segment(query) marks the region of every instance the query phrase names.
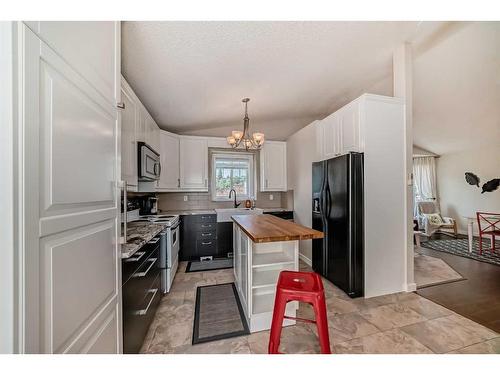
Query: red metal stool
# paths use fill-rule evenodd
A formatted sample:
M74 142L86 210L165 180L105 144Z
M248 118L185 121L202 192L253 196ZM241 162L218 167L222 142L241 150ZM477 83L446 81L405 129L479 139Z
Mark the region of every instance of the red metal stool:
M317 273L311 272L304 272L282 271L279 276L276 293L270 336L268 351L269 354L279 354L279 348L283 319L289 319L316 324L320 343L321 354L331 354L330 348L328 326L324 290L321 278ZM286 304L292 301L298 301L308 303L312 305L315 313L315 320L285 316L285 312Z

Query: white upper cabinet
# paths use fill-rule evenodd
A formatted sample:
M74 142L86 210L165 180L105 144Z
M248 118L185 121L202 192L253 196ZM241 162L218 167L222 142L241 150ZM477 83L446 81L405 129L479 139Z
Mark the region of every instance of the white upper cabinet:
M145 112L145 143L152 147L156 152L160 153L160 130L159 128L153 119L149 114L150 113Z
M180 162L179 158L180 154L180 141L178 135L166 131L160 130L160 150L159 148L160 155L161 170L160 179L157 183L157 190L162 191L178 191L180 188Z
M317 134L318 156L318 160L325 160L350 152L364 152L364 142L360 112L360 107L361 100L357 99L327 117L318 123L316 128Z
M181 190L196 191L208 191L208 147L206 138L196 137L180 136L180 184Z
M360 108L358 99L343 107L338 113L339 119L340 138L341 148L341 153L354 152L361 152L363 148L361 136L361 124L359 114Z
M122 83L121 96L121 100L124 106L121 112L121 162L122 180L127 182L127 186L132 190L137 187L138 183L137 168L137 152L136 129L136 125L138 117L137 108L133 93L126 84Z
M266 142L260 152L260 191L286 191L287 189L286 142L266 141Z
M320 126L320 134L319 138L322 143L322 150L324 159L328 159L340 155L342 149L340 132L341 132L340 116L336 112L321 121Z
M133 191L144 191L144 187L139 187L137 167L138 169L137 153L138 155L137 142L145 142L157 152L161 154L160 148L160 129L145 108L124 78L122 76L121 81L121 101L124 107L121 111L122 124L121 137L121 141L122 155L121 162L122 180L127 182L128 190ZM154 189L155 184L150 184L151 186L147 185L149 189Z

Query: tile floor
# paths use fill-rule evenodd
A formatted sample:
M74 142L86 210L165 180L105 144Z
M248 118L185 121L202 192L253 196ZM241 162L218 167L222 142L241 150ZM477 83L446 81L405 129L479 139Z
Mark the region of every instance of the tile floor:
M500 334L486 328L414 293L401 293L367 299L362 298L351 299L342 291L324 279L325 292L327 303L331 348L334 353L500 353ZM251 353L255 354L266 353L269 336L269 331L258 332L245 336L195 345L191 344L196 286L233 282L234 278L231 269L204 272L184 273L186 264L182 263L174 281L171 293L165 296L162 300L141 351L143 353L212 353ZM294 326L283 328L280 350L286 353L318 353L319 349L315 326L299 322ZM312 310L308 304L301 304L298 313L302 317L313 317ZM310 267L301 262L300 266L301 270L309 271Z
M422 254L416 251L415 250L414 265L414 276L417 288L432 286L454 281L463 280L464 278L444 261L442 259Z

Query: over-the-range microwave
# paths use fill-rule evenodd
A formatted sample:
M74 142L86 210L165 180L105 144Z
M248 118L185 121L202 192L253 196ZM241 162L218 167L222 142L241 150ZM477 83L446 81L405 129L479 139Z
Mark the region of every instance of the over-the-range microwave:
M138 142L138 177L139 181L154 181L159 179L161 172L160 155L150 146L143 142Z

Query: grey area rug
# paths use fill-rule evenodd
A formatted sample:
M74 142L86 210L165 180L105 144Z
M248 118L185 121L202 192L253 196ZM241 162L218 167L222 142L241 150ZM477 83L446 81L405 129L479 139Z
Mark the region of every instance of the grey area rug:
M233 268L233 258L225 258L221 259L217 259L202 261L190 261L186 268L186 273L191 272L209 271L211 270L224 269Z
M197 288L192 344L204 343L217 340L249 334L249 330L237 292L236 288L234 283L206 286L201 286Z
M495 241L496 252L492 252L484 249L490 249L491 243L490 239L483 239L483 251L482 255L479 255L479 238L473 238L473 249L472 253L469 253L468 248L468 238L464 239L447 239L433 240L422 242L420 246L430 249L447 253L472 259L483 262L500 266L500 241Z

